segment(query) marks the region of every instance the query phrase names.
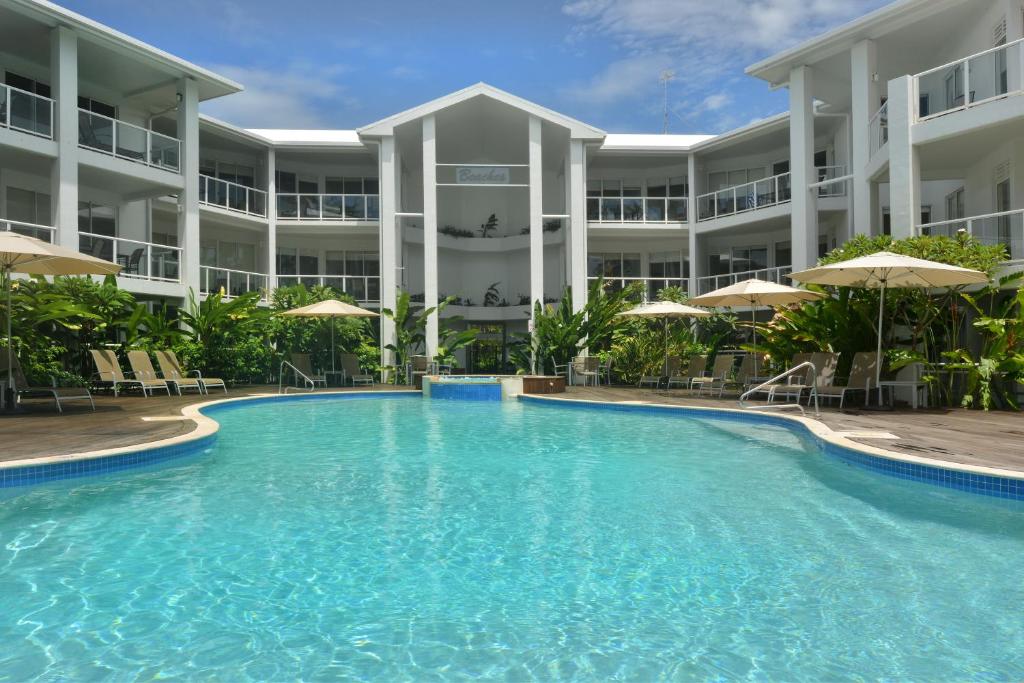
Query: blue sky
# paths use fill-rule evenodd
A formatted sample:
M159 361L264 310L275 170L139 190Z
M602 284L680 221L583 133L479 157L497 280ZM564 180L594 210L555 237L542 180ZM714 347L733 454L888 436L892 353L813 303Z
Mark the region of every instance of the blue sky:
M241 82L248 91L202 105L205 112L249 128L355 128L481 80L611 132L661 132L662 124L660 73L669 68L677 73L670 87L670 133L718 133L786 109L786 92L771 92L766 83L743 75L745 65L886 4L885 0L523 0L517 2L424 0L367 3L344 0L181 0L171 3L131 0L57 0L66 7Z

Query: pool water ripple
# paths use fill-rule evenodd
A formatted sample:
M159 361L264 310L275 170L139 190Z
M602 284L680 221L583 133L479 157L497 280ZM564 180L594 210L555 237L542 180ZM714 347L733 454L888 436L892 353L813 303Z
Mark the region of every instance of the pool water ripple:
M223 427L210 454L155 470L41 486L0 502L0 674L15 680L179 677L242 680L310 679L445 680L472 677L555 680L680 680L1009 679L1024 677L1024 592L1017 567L1024 548L1024 510L1020 505L882 477L826 457L785 428L670 416L529 405L377 398L238 406L211 414Z

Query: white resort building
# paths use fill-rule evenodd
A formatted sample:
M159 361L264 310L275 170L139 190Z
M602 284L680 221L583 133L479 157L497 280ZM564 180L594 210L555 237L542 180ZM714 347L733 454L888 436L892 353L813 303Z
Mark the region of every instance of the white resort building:
M146 299L181 305L190 293L264 291L295 282L333 285L369 307L392 307L399 288L427 307L450 295L457 298L444 312L479 327L499 358L508 333L527 330L533 301L555 302L569 285L581 306L589 279L603 277L614 285L643 280L652 294L669 284L700 293L748 276L778 281L856 234L951 234L962 228L987 241L1007 244L1014 259L1024 259L1024 20L1021 0L902 0L750 67L747 74L788 91L791 111L718 136L608 133L485 84L477 84L356 130L245 130L200 114L200 102L237 93L243 86L42 0L0 0L0 228L27 232L125 265L118 284ZM436 318L428 331L428 354L438 346ZM482 350L468 365L493 363ZM393 333L382 319L384 343Z

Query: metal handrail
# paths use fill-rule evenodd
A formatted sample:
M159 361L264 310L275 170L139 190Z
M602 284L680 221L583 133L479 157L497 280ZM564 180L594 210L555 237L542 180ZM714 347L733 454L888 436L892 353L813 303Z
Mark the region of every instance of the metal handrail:
M811 395L814 399L815 411L815 416L820 418L820 409L817 389L818 375L816 367L811 361L805 361L767 380L743 393L738 400L740 408L745 409L785 409L795 407L799 409L804 416L806 412L800 404L798 396L796 404L765 405L761 406L747 406L745 402L747 398L784 379L807 367L811 368L812 381L811 385Z
M298 390L298 387L283 387L283 371L286 366L290 367L297 377L303 378L310 392L315 391L315 382L291 363L283 359L279 367L279 394L287 393L289 389L294 389Z

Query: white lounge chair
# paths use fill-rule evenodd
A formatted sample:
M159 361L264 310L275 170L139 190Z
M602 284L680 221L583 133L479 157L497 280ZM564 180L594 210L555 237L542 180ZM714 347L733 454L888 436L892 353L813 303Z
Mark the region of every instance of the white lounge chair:
M16 357L12 353L10 370L14 384L13 390L18 398L25 397L52 397L59 413L63 413L62 403L70 401L83 400L88 400L93 411L95 411L95 405L90 391L86 387L30 386ZM6 379L8 374L6 347L0 347L0 378Z
M846 384L838 385L818 386L818 397L830 399L838 397L840 411L843 407L846 394L853 392L864 392L866 401L875 382L877 363L877 356L875 351L857 352L853 358L850 374Z

